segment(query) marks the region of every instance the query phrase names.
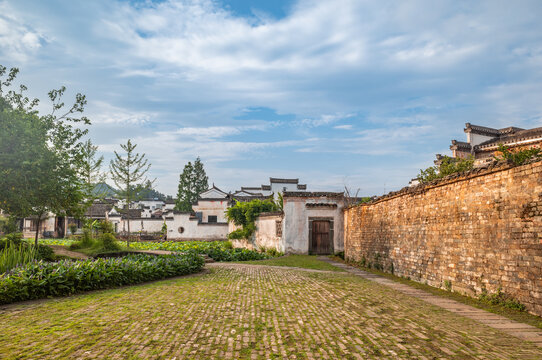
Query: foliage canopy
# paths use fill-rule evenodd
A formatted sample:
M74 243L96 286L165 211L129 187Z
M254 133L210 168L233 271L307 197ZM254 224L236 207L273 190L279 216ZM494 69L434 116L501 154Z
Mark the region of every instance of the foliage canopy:
M206 174L200 158L198 156L193 165L190 161L185 165L183 171L180 175L179 186L178 184L177 202L175 208L179 211L192 211L192 206L198 199L201 193L208 189L208 178Z
M84 126L90 124L89 119L81 115L87 102L84 95L77 94L72 107L66 108L63 99L66 88L62 87L57 90L51 90L48 95L52 105L52 111L46 115L40 115L36 108L39 103L38 99L32 100L25 96L26 86L20 85L18 91L8 89L17 76L18 69L12 67L4 80L7 69L0 65L0 207L12 216L22 218L34 215L37 220L36 246L40 222L51 212L60 215L82 216L83 209L80 205L84 196L80 174L82 163L82 144L80 140L88 131Z

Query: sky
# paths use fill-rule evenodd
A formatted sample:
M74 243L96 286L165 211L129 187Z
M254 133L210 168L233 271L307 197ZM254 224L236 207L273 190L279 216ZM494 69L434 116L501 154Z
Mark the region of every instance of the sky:
M164 0L160 1L84 0L0 0L0 65L20 68L19 82L28 86L30 95L42 99L40 111L48 113L47 91L64 85L68 88L66 102L80 92L88 96L86 115L92 120L88 134L108 163L118 146L131 138L152 164L149 176L156 179L156 190L175 196L183 165L199 156L203 162L211 183L226 191L269 183L269 177L298 178L313 191L341 191L346 186L362 195L378 195L404 187L421 169L432 165L436 153L448 154L451 139L465 140L464 123L494 127L541 127L542 119L542 3L538 0L498 1L436 1L290 0L258 1L230 0Z

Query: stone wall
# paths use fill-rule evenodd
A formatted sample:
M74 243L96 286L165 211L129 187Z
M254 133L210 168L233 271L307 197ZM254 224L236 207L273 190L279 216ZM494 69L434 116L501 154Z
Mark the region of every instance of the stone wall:
M464 175L449 178L424 186L407 188L378 199L372 203L345 209L345 255L348 260L360 261L406 277L438 287L452 287L454 291L477 295L485 289L491 293L499 289L526 305L530 312L542 315L542 162L538 162L516 167L510 165L476 170Z

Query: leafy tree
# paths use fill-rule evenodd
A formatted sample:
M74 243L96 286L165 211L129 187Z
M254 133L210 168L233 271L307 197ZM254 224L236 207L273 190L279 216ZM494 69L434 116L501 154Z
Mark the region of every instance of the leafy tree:
M193 165L190 161L185 166L181 174L178 189L176 208L179 211L192 211L192 204L197 201L201 193L208 189L208 178L206 174L202 162L198 156Z
M79 215L83 212L80 203L84 195L79 175L81 164L81 151L82 145L79 140L89 131L83 125L89 125L90 121L85 117L76 115L83 112L86 101L85 95L77 94L74 104L66 110L62 98L65 92L65 86L47 93L52 104L52 112L43 116L35 109L39 102L38 98L32 100L25 96L26 86L20 85L18 91L12 90L4 92L4 88L10 87L18 72L15 67L10 70L5 81L1 79L6 73L7 68L0 65L0 206L10 215L20 218L35 216L37 223L35 241L37 246L40 225L49 212L59 215Z
M474 162L474 158L470 157L466 159L453 158L448 156L444 156L441 160L441 163L438 165L430 167L424 170L420 170L420 174L418 175L418 179L421 183L425 183L430 182L434 180L442 178L455 173L465 172L473 169Z
M106 176L101 170L101 168L104 158L104 156L96 157L98 146L93 145L90 139L83 143L81 150L81 166L80 175L82 179L87 204L90 206L95 199L102 197L102 194L96 193L95 189L97 184L105 182Z
M121 148L125 151L125 155L120 155L115 151L115 158L110 163L110 170L111 176L115 184L119 189L118 193L120 197L126 201L125 214L127 219L128 229L128 238L127 243L129 246L129 239L131 234L130 229L130 205L137 197L138 192L144 187L148 180L145 176L151 166L145 156L145 154L140 154L135 152L136 144L132 144L131 140L128 140L126 144L120 144Z
M233 239L249 239L256 229L255 224L256 218L262 213L276 211L279 209L278 205L270 199L268 200L262 200L256 199L249 202L241 202L237 201L235 205L229 208L226 213L228 220L233 222L236 226L240 226L242 227L228 234L228 238Z

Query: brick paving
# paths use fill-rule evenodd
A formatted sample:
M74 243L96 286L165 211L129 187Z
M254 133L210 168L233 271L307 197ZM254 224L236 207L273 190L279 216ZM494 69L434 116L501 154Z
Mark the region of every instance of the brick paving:
M0 307L0 359L59 359L73 358L124 359L378 359L382 358L405 359L542 359L542 349L533 344L390 288L349 273L316 271L236 264L213 265L205 274L60 299Z

